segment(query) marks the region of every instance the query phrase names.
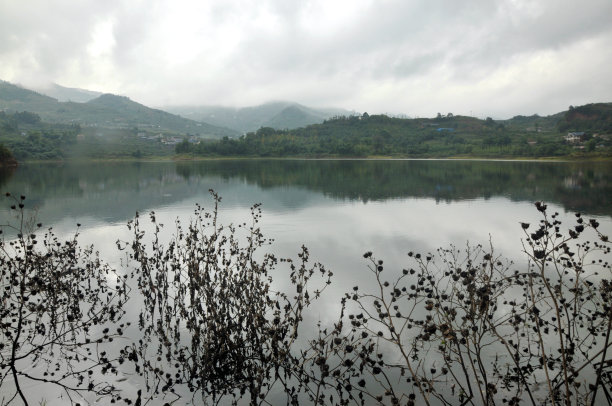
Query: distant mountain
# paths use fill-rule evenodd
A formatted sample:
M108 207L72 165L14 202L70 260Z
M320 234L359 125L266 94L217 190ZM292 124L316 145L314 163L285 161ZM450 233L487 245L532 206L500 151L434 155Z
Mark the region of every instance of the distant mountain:
M48 86L35 89L38 92L56 99L61 102L70 102L85 103L103 94L100 92L92 91L84 89L65 87L54 83Z
M105 115L105 123L112 125L117 121L141 128L153 127L164 128L176 131L202 135L213 138L219 138L225 136L233 137L240 134L228 128L223 128L205 123L188 119L157 109L153 109L133 101L127 97L108 94L104 94L84 104L96 110L98 118L103 116L102 111L109 111L114 114L113 117ZM119 118L115 115L120 112Z
M271 127L277 129L292 129L306 126L312 124L322 123L326 119L336 116L341 116L354 114L354 112L342 109L322 109L306 107L297 103L287 102L272 102L256 106L240 108L214 106L167 106L163 109L190 119L204 121L216 125L234 129L243 133L255 131L262 127Z
M240 135L236 131L188 119L159 110L153 109L133 101L126 97L109 94L104 94L85 103L67 102L61 102L56 99L0 80L0 110L11 112L29 111L38 114L44 122L76 124L109 128L137 128L146 130L165 131L194 134L209 138L234 137Z
M43 110L49 110L59 102L56 99L12 84L8 82L0 80L0 110L15 111L28 111L35 112Z

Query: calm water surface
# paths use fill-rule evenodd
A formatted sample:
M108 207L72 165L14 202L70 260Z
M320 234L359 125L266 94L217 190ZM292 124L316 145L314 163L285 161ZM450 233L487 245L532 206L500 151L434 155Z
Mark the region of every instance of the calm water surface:
M209 189L213 189L222 197L221 216L224 223L249 221L251 205L262 202L263 213L262 228L266 236L276 240L269 250L282 256L294 257L302 244L310 248L311 258L326 265L335 274L334 293L326 295L330 306L336 303L340 294L357 282L369 283L369 275L362 254L370 250L387 263L387 269L401 271L408 251L429 252L439 247L492 242L496 252L519 262L522 232L518 221L537 222L539 218L532 202L545 200L551 209L570 216L575 210L598 219L604 232L610 234L612 226L612 163L463 161L433 160L384 161L356 160L213 160L193 163L151 162L24 165L12 173L0 173L0 191L26 195L28 206L38 208L38 219L61 235L75 233L77 223L81 224L81 240L95 245L110 263L117 260L115 240L130 238L125 224L137 213L155 211L170 233L175 219L188 220L197 203L212 208ZM8 217L8 200L0 208L0 220ZM332 313L323 311L322 318Z
M276 240L270 250L285 256L295 256L302 243L310 249L311 257L334 271L339 289L364 275L365 264L361 254L369 250L400 269L408 251L432 251L441 246L492 242L497 252L513 258L519 257L522 233L518 221L536 222L539 218L532 202L545 200L552 210L569 215L576 210L598 219L607 233L612 226L612 163L524 162L419 160L399 161L327 160L214 160L193 163L151 162L24 165L12 173L0 173L0 191L26 195L28 206L38 209L38 219L61 235L74 233L77 223L81 224L82 241L94 244L112 263L117 238L130 238L125 224L138 212L145 213L152 211L169 227L176 218L188 220L197 202L211 209L212 201L208 190L213 189L222 197L221 214L223 221L236 223L249 220L251 205L262 202L263 213L262 228L266 236ZM0 208L0 219L8 218L8 200Z
M222 197L221 218L224 223L249 221L251 204L262 203L263 217L261 225L265 235L276 240L269 250L282 256L295 257L302 243L309 248L312 259L323 264L334 272L334 282L312 313L308 323L329 322L337 317L338 299L354 285L368 287L372 281L362 253L370 251L386 262L385 270L398 273L407 262L407 251L430 252L440 247L491 242L497 252L515 261L518 267L525 263L520 253L522 232L518 221L537 222L539 218L532 202L543 200L569 220L575 210L601 222L601 232L612 235L612 163L600 163L453 161L275 160L215 160L191 163L112 163L24 165L12 173L0 172L0 191L26 195L29 207L37 207L39 220L63 236L75 232L77 223L81 224L81 240L95 245L108 262L119 263L114 241L130 239L126 224L137 211L143 213L154 211L170 232L175 218L188 220L198 202L209 209L213 203L208 190L213 189ZM0 219L4 224L10 216L7 210L9 203L6 199L0 209ZM277 283L284 284L282 269Z

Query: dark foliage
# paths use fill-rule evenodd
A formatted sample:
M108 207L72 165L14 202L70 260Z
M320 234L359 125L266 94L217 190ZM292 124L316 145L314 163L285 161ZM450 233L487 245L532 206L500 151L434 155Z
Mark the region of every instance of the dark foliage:
M60 241L51 230L43 230L41 224L33 224L25 207L26 197L13 197L7 194L16 217L14 223L1 225L0 232L0 314L0 384L2 388L1 404L38 404L39 391L25 391L24 387L34 384L57 387L72 403L92 394L98 397L108 396L112 400L121 399L121 395L108 381L108 375L116 374L119 360L104 346L121 336L125 325L120 322L129 293L125 280L101 260L91 247L81 247L77 241L78 234L66 241ZM4 232L16 233L16 238L4 238Z
M299 263L258 252L260 248L269 243L259 230L260 209L257 205L252 208L252 223L226 227L218 222L217 207L220 199L214 192L215 208L211 213L198 206L187 228L177 221L173 235L167 243L163 243L162 226L151 212L150 219L155 231L150 245L146 244L146 236L138 216L129 226L135 235L131 243L118 243L121 249L130 248L130 259L134 261L133 274L144 302L139 318L139 326L143 333L142 339L124 354L136 363L136 371L146 378L147 388L153 396L174 392L182 386L201 398L206 404L217 404L222 401L234 403L246 396L252 404L264 403L269 393L279 387L286 393L288 403L296 396L303 360L296 344L304 311L330 282L331 273L319 264L309 265L309 252L304 246L299 254ZM287 268L289 288L284 291L276 291L271 280L284 277L275 270L280 261ZM321 278L323 283L317 290L310 286L312 277Z
M482 120L470 117L449 115L435 119L406 119L394 118L383 115L367 115L360 116L337 117L324 122L293 130L276 130L267 126L236 139L227 138L217 141L203 142L197 145L183 144L177 152L211 156L246 156L275 157L298 156L316 157L323 156L357 157L374 156L431 157L466 156L493 157L510 156L532 157L569 155L572 151L557 132L525 134L525 128L517 129L491 120Z
M18 113L8 114L4 112L0 112L0 142L6 146L17 160L32 159L59 159L64 157L67 149L74 145L81 127L74 125L63 125L42 123L38 115L24 111Z
M0 167L7 167L16 166L17 162L14 157L11 151L6 147L2 144L0 144Z
M610 355L612 318L611 265L606 260L610 253L608 238L598 232L598 221L584 219L577 213L575 225L563 233L557 213L549 215L545 203L536 203L543 220L534 227L522 222L528 267L521 271L513 269L514 265L494 253L492 246L442 249L435 254L408 253L412 265L398 273L389 270L369 252L364 255L375 279L376 290L355 288L343 298L343 314L332 333L312 345L326 362L330 376L317 375L326 390L337 392L341 399L358 399L362 405L372 399L381 404L425 404L466 405L520 404L583 405L611 404L612 362ZM581 237L589 229L596 240L587 241Z
M576 213L575 224L563 229L558 213L549 214L545 203L535 203L542 220L535 225L520 222L527 265L519 267L494 252L492 244L441 249L434 253L409 253L406 269L392 270L370 252L364 254L374 281L369 288L355 286L342 297L340 318L332 325L302 326L307 309L331 281L332 274L319 264L310 264L308 250L303 247L296 262L260 252L269 243L258 227L261 216L258 204L252 208L252 222L226 226L218 222L219 197L213 192L214 208L210 213L198 205L190 222L185 226L177 220L170 236L152 212L147 223L138 216L128 224L134 239L116 244L127 255L127 277L118 277L89 249L80 249L76 238L60 243L49 230L41 237L30 231L23 212L25 198L13 199L18 218L17 237L2 243L2 332L0 354L0 383L16 387L6 404L27 399L19 384L26 379L60 387L69 397L91 392L138 405L147 399L173 402L181 398L211 404L333 404L472 405L517 404L582 405L611 404L612 360L612 277L609 238L599 232L599 222ZM125 325L117 324L130 293L125 281L131 276L139 290L131 299L139 307L138 326L141 335L112 355L105 353L103 345L122 335ZM135 401L94 377L116 373L120 362L124 373L131 367L145 382Z
M558 127L560 131L573 131L592 132L608 134L612 133L612 103L594 103L575 107L571 106L558 123Z

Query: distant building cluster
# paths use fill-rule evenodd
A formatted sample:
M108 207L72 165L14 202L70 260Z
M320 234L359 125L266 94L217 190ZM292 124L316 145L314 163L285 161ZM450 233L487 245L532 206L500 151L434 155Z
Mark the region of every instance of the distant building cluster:
M581 142L584 136L586 135L585 132L569 132L564 138L566 142L573 144Z
M589 151L597 148L602 148L605 146L602 142L609 139L611 135L597 134L592 134L592 135L582 131L572 131L574 132L569 132L564 136L564 140L571 145L576 149L584 149L589 146Z
M144 132L138 132L137 135L140 139L151 141L159 142L165 145L176 145L182 142L185 138L185 137L173 135L168 135L161 133L156 134L152 134ZM193 136L189 136L187 139L189 143L195 144L199 144L200 140L198 137Z

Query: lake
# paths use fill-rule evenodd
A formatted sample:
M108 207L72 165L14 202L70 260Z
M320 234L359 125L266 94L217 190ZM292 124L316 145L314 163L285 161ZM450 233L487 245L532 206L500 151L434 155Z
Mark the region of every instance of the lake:
M188 220L197 202L210 209L213 202L208 191L213 188L221 197L220 218L225 223L241 223L249 220L251 205L262 203L263 216L261 226L265 236L275 240L268 250L283 257L295 257L302 245L309 247L311 259L323 264L334 273L333 283L306 321L328 323L336 319L340 296L354 285L367 287L373 280L362 254L368 250L384 261L388 272L400 272L406 262L408 252L434 252L437 248L491 242L496 252L514 261L518 267L525 263L521 242L523 234L519 221L535 223L541 218L532 203L542 200L564 220L578 210L587 218L596 218L604 234L612 235L612 163L501 161L411 160L210 160L195 162L131 162L40 164L23 165L13 172L0 171L0 191L26 195L27 208L36 208L38 220L61 236L73 234L80 223L81 241L94 245L109 263L119 264L115 240L131 238L126 223L137 213L156 212L158 220L170 227L176 218ZM9 220L8 200L4 200L0 213L0 222ZM284 284L279 276L279 289Z

